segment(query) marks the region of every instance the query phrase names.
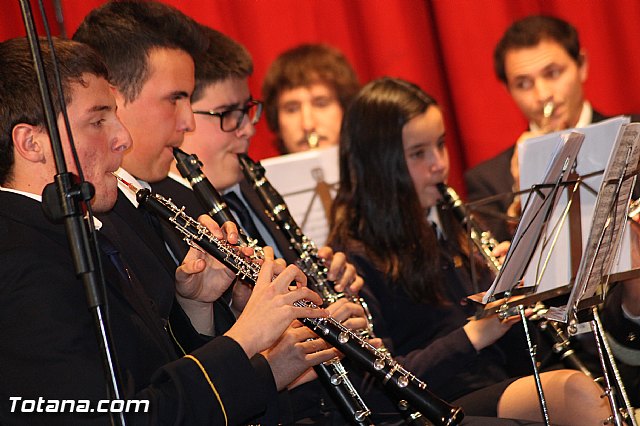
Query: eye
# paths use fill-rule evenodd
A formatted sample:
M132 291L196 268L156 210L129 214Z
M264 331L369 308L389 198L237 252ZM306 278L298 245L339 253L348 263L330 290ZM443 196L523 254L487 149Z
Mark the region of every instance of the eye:
M515 81L514 85L513 85L516 89L521 90L528 90L532 88L533 86L533 80L529 78L523 78Z
M438 150L442 151L443 150L444 150L446 146L445 140L446 139L442 138L438 140L437 145Z
M180 93L174 93L176 94L172 94L169 98L169 100L172 104L176 104L179 101L186 98L186 97L184 94Z
M300 109L300 105L296 103L288 103L286 104L280 108L280 111L286 114L292 114L298 112Z
M99 120L92 122L91 121L91 125L97 128L101 128L106 121L105 119L99 119Z
M554 80L555 79L559 78L562 74L564 70L563 68L557 67L553 67L551 68L545 72L545 78Z
M421 159L425 157L425 151L424 149L420 149L415 151L414 151L409 154L409 158L418 160Z
M327 97L317 97L312 100L312 104L314 107L321 108L325 108L329 106L334 102L333 98Z

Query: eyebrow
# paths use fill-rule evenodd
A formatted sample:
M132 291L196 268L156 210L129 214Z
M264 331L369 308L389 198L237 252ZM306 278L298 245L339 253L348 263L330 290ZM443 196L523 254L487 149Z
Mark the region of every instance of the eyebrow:
M174 91L169 94L169 97L175 97L186 98L190 97L190 94L185 91Z
M90 113L97 112L108 111L112 110L112 107L108 105L94 105L94 106L88 109L87 112Z
M252 96L250 95L246 100L229 104L224 104L213 108L213 110L217 110L221 109L226 110L235 109L241 106L245 106L248 102L252 100Z

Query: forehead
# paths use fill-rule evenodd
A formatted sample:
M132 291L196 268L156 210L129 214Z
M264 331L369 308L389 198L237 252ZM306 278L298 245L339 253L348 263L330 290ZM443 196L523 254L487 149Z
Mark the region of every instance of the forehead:
M192 57L186 52L180 49L158 48L149 51L148 57L149 77L145 83L143 89L159 91L166 90L176 90L192 92L194 84L194 63Z
M562 45L555 41L547 39L544 39L535 46L508 50L505 56L505 71L508 79L523 75L532 74L537 72L552 64L566 64L575 62L567 52Z
M444 123L442 114L439 108L433 105L428 107L426 111L408 121L403 127L402 132L403 146L405 150L418 146L426 146L436 144L440 138L444 135L445 131Z
M309 85L294 87L296 88L282 90L279 96L279 102L280 104L288 102L301 102L316 97L336 97L335 91L332 87L325 83L317 82Z
M203 107L207 109L214 109L231 105L240 105L247 101L250 97L250 91L247 78L231 78L210 84L203 90L201 98L192 104L198 108Z
M74 82L69 85L71 98L71 101L68 106L68 111L76 116L94 112L98 109L103 109L107 107L115 109L115 99L113 93L110 89L109 83L103 78L92 74L84 73L81 82Z

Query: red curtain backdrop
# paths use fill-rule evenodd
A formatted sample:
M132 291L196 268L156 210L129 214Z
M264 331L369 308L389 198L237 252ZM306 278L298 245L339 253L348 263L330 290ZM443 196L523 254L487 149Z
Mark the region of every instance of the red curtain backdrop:
M194 18L227 34L244 44L253 55L256 70L250 82L254 96L259 97L261 81L269 64L283 50L304 42L325 42L340 48L352 62L362 83L384 75L401 77L414 81L438 99L444 110L447 124L447 141L452 161L451 184L463 192L462 171L496 154L514 142L526 124L505 90L495 77L492 68L492 51L500 36L512 21L530 14L550 14L567 20L577 27L589 59L589 75L586 85L587 96L598 110L611 115L640 111L640 25L640 3L636 0L286 0L163 0ZM4 0L0 17L0 39L4 39L25 34L17 0ZM60 0L67 34L72 34L88 11L105 0ZM259 159L277 154L265 123L260 123L249 153ZM54 23L53 0L45 0L50 21Z

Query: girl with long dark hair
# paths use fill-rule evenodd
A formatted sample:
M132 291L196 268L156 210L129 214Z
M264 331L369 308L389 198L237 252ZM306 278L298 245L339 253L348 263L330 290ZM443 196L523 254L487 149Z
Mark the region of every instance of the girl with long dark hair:
M401 79L383 78L365 85L344 117L340 150L340 188L333 206L330 245L346 252L365 280L363 295L372 310L376 333L404 366L424 379L436 394L463 407L468 415L495 416L536 420L543 419L533 377L511 377L507 368L508 352L500 342L518 318L500 321L496 316L472 321L466 320L473 311L464 301L473 291L467 271L470 260L461 241L464 237L462 228L444 211L438 208L439 193L435 184L447 181L449 164L442 113L435 100L415 85ZM597 384L579 371L558 370L541 374L551 419L555 424L600 425L610 412Z

